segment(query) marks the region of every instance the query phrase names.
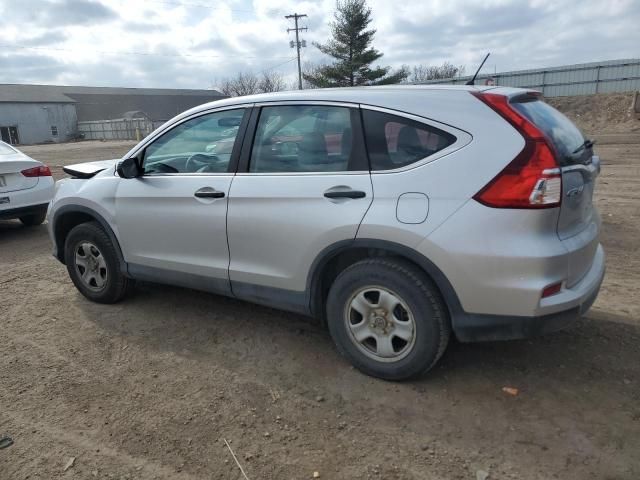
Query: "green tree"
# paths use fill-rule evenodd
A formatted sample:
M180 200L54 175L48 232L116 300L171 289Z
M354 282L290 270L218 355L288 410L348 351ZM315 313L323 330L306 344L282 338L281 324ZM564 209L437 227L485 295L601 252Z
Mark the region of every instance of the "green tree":
M392 73L390 67L370 66L384 55L371 46L376 30L367 28L371 21L371 10L367 5L365 0L338 0L335 15L335 21L331 23L332 38L325 44L313 43L321 52L335 59L334 63L327 65L321 65L304 74L304 80L314 87L337 87L367 85L395 84L400 82L408 76L409 72L404 68Z

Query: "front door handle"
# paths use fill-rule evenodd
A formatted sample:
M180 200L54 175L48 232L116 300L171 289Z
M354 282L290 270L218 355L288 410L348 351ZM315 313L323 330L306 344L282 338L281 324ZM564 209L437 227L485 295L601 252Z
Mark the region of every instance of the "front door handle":
M225 197L225 193L221 191L216 190L210 187L205 187L198 190L193 195L198 198L221 198Z
M324 197L333 199L342 198L346 198L357 199L366 197L366 193L364 191L352 190L346 190L342 191L327 191L324 193Z

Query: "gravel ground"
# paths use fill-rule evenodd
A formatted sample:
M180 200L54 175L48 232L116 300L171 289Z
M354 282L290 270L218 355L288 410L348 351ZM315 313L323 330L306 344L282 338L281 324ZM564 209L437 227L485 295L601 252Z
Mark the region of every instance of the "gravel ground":
M598 148L605 165L597 188L597 204L604 219L602 240L608 255L608 272L600 296L589 314L572 329L534 340L483 344L452 344L437 367L421 380L397 384L374 380L355 371L335 352L327 332L305 318L213 295L151 284L140 285L135 295L119 305L107 306L87 302L73 287L63 266L51 257L45 226L27 229L12 221L0 222L0 296L2 360L0 364L0 431L12 435L16 444L0 453L0 479L118 478L129 479L243 479L223 440L227 440L250 479L306 479L318 473L323 479L476 479L480 470L490 473L489 479L639 479L640 475L640 193L640 136L607 136ZM26 147L25 152L54 166L57 177L63 164L120 156L133 145L129 142L85 142L76 144ZM502 392L504 386L520 389L516 397Z

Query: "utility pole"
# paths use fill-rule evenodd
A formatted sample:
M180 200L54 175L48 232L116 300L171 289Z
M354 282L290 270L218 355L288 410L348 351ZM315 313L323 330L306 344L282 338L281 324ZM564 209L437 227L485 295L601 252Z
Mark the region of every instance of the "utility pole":
M297 49L297 57L299 88L301 90L303 89L302 84L301 59L300 55L300 51L301 47L306 47L306 41L304 40L300 41L299 36L299 31L306 31L309 29L306 27L298 27L298 19L308 16L305 14L299 14L295 13L290 15L285 16L286 19L294 19L295 24L295 28L288 28L287 32L295 31L296 38L295 43L292 40L289 47Z

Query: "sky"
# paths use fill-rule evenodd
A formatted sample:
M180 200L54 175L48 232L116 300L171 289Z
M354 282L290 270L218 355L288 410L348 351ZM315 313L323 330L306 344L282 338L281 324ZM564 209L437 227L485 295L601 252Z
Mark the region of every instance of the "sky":
M223 78L232 76L240 71L277 71L293 84L296 72L295 51L288 46L294 34L286 32L294 23L283 16L296 12L309 15L300 24L309 28L302 36L308 43L303 51L303 63L321 63L330 61L311 42L325 42L330 36L329 26L335 9L335 0L300 1L278 0L0 0L0 83L16 83L169 88L215 88ZM384 54L378 64L397 68L403 65L437 65L447 62L465 66L468 74L472 73L486 52L492 52L483 72L504 71L615 59L640 57L640 0L368 0L375 30L374 46Z

